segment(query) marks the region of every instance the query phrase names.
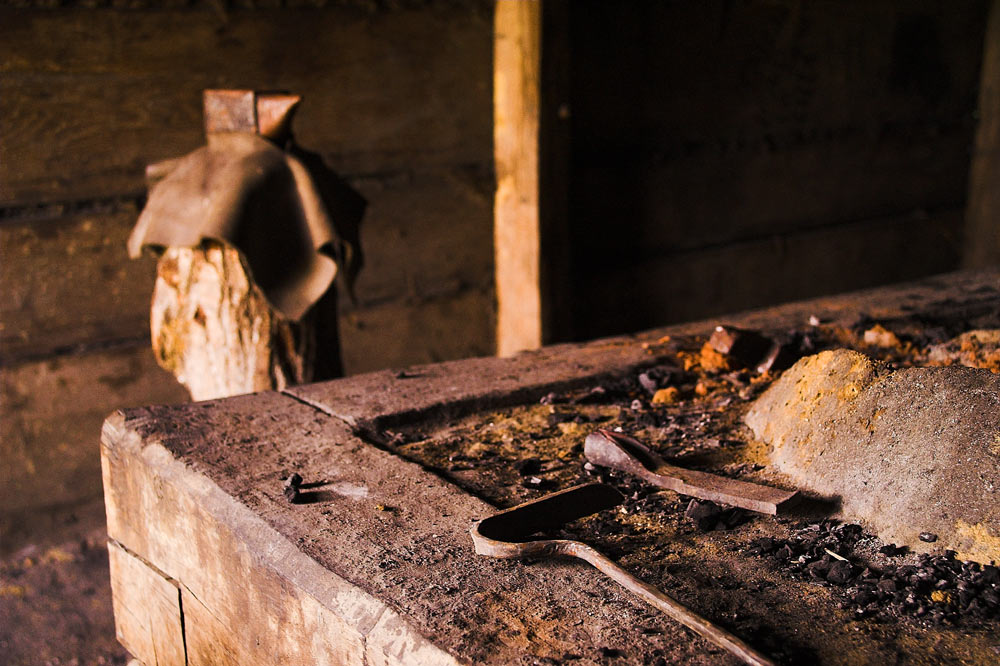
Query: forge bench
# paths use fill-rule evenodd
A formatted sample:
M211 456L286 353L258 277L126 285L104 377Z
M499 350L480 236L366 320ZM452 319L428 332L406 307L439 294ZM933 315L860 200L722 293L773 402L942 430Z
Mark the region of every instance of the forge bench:
M119 641L146 666L173 664L243 664L645 663L729 663L730 656L667 619L581 564L570 562L524 564L476 557L468 532L473 521L497 510L433 472L371 444L365 432L533 402L550 392L571 389L659 362L652 342L664 335L707 334L718 321L772 331L801 325L812 316L851 323L863 313L880 320L922 313L1000 309L1000 270L951 274L910 284L809 301L593 343L556 346L510 358L471 359L408 369L404 372L384 371L286 390L192 404L133 409L115 413L105 422L101 447L115 613ZM282 479L294 471L321 482L310 503L290 504L282 494ZM852 642L856 627L830 628ZM868 659L883 659L885 647L873 646ZM901 641L888 654L906 653Z

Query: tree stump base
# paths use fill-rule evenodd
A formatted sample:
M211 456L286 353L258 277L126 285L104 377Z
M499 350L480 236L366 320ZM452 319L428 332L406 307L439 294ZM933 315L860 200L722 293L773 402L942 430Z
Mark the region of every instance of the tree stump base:
M197 401L267 390L277 390L312 379L315 332L309 314L298 323L286 319L272 307L254 282L239 250L219 242L205 241L199 248L170 247L160 256L152 301L150 322L152 345L158 364L172 373Z

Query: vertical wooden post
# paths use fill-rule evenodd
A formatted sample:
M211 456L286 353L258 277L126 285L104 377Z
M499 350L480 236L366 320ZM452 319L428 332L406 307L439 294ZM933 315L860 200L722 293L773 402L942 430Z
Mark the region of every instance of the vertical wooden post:
M568 74L567 41L568 5L564 0L498 0L495 11L494 42L494 151L497 186L495 201L495 271L498 309L497 353L504 356L569 337L563 294L569 274L566 235L568 136L568 104L566 97Z
M969 182L969 197L966 211L964 265L971 268L1000 264L1000 0L994 0L991 5L985 37L978 108L979 122L975 140Z

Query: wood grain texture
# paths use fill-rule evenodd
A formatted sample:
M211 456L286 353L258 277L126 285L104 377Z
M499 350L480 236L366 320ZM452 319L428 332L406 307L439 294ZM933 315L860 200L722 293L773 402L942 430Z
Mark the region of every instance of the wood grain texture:
M148 339L148 312L156 263L149 257L130 262L124 244L137 215L136 207L127 205L116 210L0 224L0 281L4 286L0 293L0 363L7 364L99 341Z
M338 663L449 664L455 661L414 632L392 609L304 553L206 477L193 473L163 445L142 439L138 432L156 427L146 412L131 420L115 414L104 426L102 453L109 535L180 583L184 610L189 664L291 664ZM272 424L258 431L282 441L298 440L318 426L315 410L277 394L265 393L236 399L243 408L229 414L240 421ZM191 408L189 425L211 439L210 430L200 430L201 416L213 414L215 402ZM342 431L329 433L336 444L349 443L349 435ZM250 431L237 435L243 440Z
M447 167L400 173L393 176L349 179L350 185L370 202L360 228L365 264L356 284L358 307L363 308L383 305L393 301L414 306L423 301L469 288L490 292L493 284L492 211L493 177L489 168ZM350 308L349 298L341 300L343 307ZM492 294L485 294L485 298L492 302ZM484 301L484 308L492 304Z
M21 532L16 520L31 520L26 509L63 506L68 514L73 505L100 497L99 463L97 442L102 421L112 410L127 405L184 402L188 397L171 375L158 368L146 344L29 362L0 368L0 479L0 511L14 519L15 523L3 522L11 532Z
M340 320L340 331L345 374L355 374L390 367L395 368L454 359L491 355L494 351L495 317L492 305L492 291L487 287L460 289L425 298L400 302L387 302L362 308L346 310Z
M496 509L426 469L361 441L345 420L410 423L530 400L553 382L591 381L598 371L634 374L635 363L657 361L643 345L665 334L704 334L714 322L705 321L632 337L547 348L510 358L473 359L415 369L403 378L386 371L290 390L286 396L267 393L191 405L135 409L115 415L105 423L102 448L110 535L180 583L192 664L203 658L218 663L421 663L456 661L502 664L563 659L569 653L597 661L606 657L596 647L614 648L622 663L651 663L659 656L671 663L718 663L721 656L622 589L585 568L562 562L531 566L476 557L468 527ZM998 271L984 271L791 305L731 317L732 324L780 330L807 321L809 314L848 325L864 310L880 317L940 313L944 297L958 307L978 303L996 307ZM316 480L314 501L291 505L281 495L281 480L293 470ZM698 598L683 599L697 609Z
M949 209L932 214L871 220L708 248L632 262L609 263L578 281L578 288L603 307L598 311L580 313L575 323L578 333L589 338L629 330L697 319L775 303L783 303L824 293L831 294L912 279L925 275L945 272L957 265L962 237L962 209ZM698 284L692 285L693 276L697 276Z
M351 368L368 369L491 353L495 333L481 324L492 319L491 175L484 169L454 167L404 173L389 177L353 178L349 183L371 202L362 226L366 265L356 285L357 304L341 297L341 327L355 332L344 354L352 358ZM8 222L0 226L0 281L6 286L0 293L0 363L9 364L43 357L54 353L128 339L137 341L149 337L149 315L157 264L151 256L129 261L124 245L138 212L131 203L114 210ZM422 312L425 302L441 303L454 300L444 321L430 324L430 310L441 311L441 304ZM452 335L429 334L430 327L440 331L454 326ZM383 356L379 348L395 350ZM405 339L397 336L405 325Z
M539 124L541 95L542 1L499 0L495 9L494 64L494 151L497 185L495 198L494 243L497 302L497 353L504 357L521 350L538 348L544 343L541 268L543 260L539 180L540 161L539 146Z
M978 111L978 123L969 178L969 194L966 215L966 234L963 264L968 267L982 267L1000 263L1000 155L1000 0L993 0L990 11L984 44Z
M477 557L467 531L472 518L488 514L493 508L418 466L358 441L345 425L285 396L260 394L182 408L141 410L112 418L105 427L103 454L109 506L109 534L182 583L190 663L291 664L321 663L378 664L516 663L528 650L553 660L585 643L627 645L629 653L653 660L659 640L630 629L637 623L670 631L669 619L652 616L640 601L589 571L575 566L529 567ZM287 455L326 480L318 502L290 506L268 480L279 482ZM706 647L696 638L679 649L688 660ZM251 451L257 460L249 467L241 461ZM547 608L545 621L534 622L541 608ZM160 429L172 423L179 438ZM393 511L376 511L377 503L394 507ZM224 432L234 439L219 447ZM189 606L188 593L201 603Z
M273 307L253 280L240 252L231 246L217 242L206 242L198 248L171 247L166 249L158 261L150 315L150 325L153 351L159 365L173 374L188 390L193 400L198 401L260 391L280 389L312 379L316 340L312 320L308 315L298 322L287 320Z
M109 541L108 546L112 593L117 638L128 651L146 666L186 666L184 631L182 624L181 596L178 584L113 541Z
M209 9L165 9L158 11L28 10L0 9L4 38L0 51L0 204L75 198L142 191L145 164L191 151L202 143L201 92L204 88L292 89L305 97L295 121L300 144L326 155L340 173L360 174L409 169L416 166L485 163L490 157L489 19L479 4L446 4L434 10L367 11L341 6L313 11L232 11L222 15Z

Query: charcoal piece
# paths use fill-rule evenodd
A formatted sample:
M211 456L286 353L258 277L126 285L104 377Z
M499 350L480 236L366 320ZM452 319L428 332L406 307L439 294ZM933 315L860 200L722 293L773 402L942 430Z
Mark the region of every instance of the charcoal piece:
M557 411L548 415L547 422L549 426L556 426L561 423L566 423L575 422L577 416L575 413L561 412Z
M303 478L297 473L292 473L285 481L285 486L293 487L297 488L303 483Z
M849 562L842 560L836 560L830 567L826 577L827 581L837 584L845 584L852 578L852 566Z
M805 567L810 576L817 579L825 579L827 576L831 567L830 562L823 560L816 560Z
M584 395L574 398L571 402L575 404L592 404L605 402L611 397L608 390L602 386L596 386Z
M653 378L652 378L648 372L643 372L638 375L638 381L642 388L651 394L656 392L658 390L659 386L658 382Z
M722 513L722 509L713 502L692 499L689 503L685 511L685 517L694 523L701 531L711 531L717 524Z
M931 543L936 542L938 538L937 534L926 532L921 532L919 535L919 539L924 542Z
M861 589L854 595L853 600L858 606L865 606L872 602L876 601L876 596L869 590Z
M767 372L784 370L792 366L801 356L798 349L798 345L791 343L784 343L774 342L767 351L756 367L757 372L763 374Z
M283 489L283 493L285 497L290 503L295 504L300 503L301 499L299 488L294 485L285 485Z
M709 340L709 344L713 350L721 354L726 354L740 362L745 367L754 366L763 359L773 345L773 341L757 332L729 326L716 326Z
M540 400L540 404L546 405L550 405L562 403L566 402L566 398L554 392L550 392L544 396Z
M546 490L555 487L555 483L551 480L543 479L535 476L531 476L523 480L521 484L523 487L538 490Z
M879 549L880 553L889 557L894 557L902 555L908 552L908 546L901 546L894 544L888 544Z
M894 580L890 579L883 579L878 582L876 586L879 592L888 595L893 595L897 590L897 586Z
M516 461L514 465L515 470L522 476L529 476L537 473L542 469L541 460L535 457Z

